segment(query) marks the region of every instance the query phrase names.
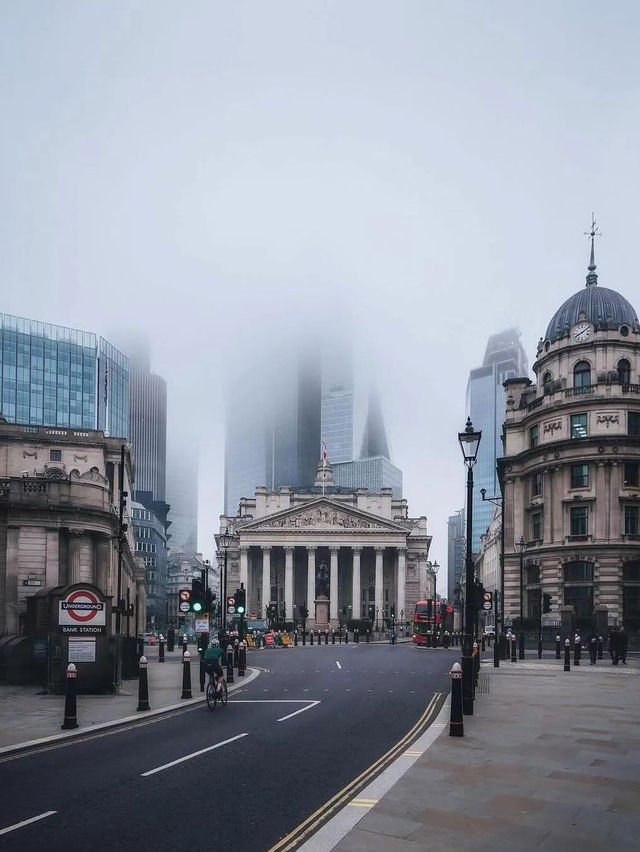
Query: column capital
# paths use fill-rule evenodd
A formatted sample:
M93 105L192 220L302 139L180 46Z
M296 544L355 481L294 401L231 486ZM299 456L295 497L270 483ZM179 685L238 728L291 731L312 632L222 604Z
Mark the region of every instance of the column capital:
M241 552L248 551L250 547L250 545L246 544L240 544L239 547L239 549Z
M386 546L384 545L377 545L373 547L376 553L376 554L385 552Z
M353 553L355 553L359 554L362 552L363 548L363 546L352 546L351 549Z
M317 546L315 545L306 545L306 550L310 553L316 552L317 550Z
M407 546L405 545L400 545L402 546L397 546L396 549L397 553L406 556L407 552Z
M260 545L261 549L263 552L268 551L270 552L272 550L272 546L270 545Z
M330 545L329 547L329 551L333 553L334 552L338 552L340 549L340 545Z
M292 554L295 549L295 547L290 545L283 546L286 555L288 555Z

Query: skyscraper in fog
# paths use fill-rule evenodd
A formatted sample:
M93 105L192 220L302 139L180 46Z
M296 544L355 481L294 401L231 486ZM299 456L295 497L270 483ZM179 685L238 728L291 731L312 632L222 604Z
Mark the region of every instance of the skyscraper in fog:
M488 341L482 366L471 370L468 382L466 408L476 430L483 430L474 475L472 549L475 554L480 550L480 539L491 523L494 507L491 502L482 501L481 489L485 489L489 498L499 494L496 460L503 455L502 440L502 425L504 421L505 401L503 382L509 378L527 376L528 365L525 351L520 341L520 331L512 328L491 336Z
M198 550L198 471L197 454L194 447L184 442L180 444L170 439L167 458L167 501L170 506L169 548L173 551L178 550L195 554Z
M465 564L465 513L463 508L448 518L447 567L447 580L448 588L447 597L450 602L455 600L455 588L461 581Z

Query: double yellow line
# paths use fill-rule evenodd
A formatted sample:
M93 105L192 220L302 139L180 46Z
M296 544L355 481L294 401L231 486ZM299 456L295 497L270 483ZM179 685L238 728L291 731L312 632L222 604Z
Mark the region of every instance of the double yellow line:
M268 852L289 852L299 846L305 838L319 829L321 825L338 810L345 806L357 791L373 780L387 765L400 756L410 743L423 733L440 710L445 698L443 693L435 693L425 710L416 723L392 748L330 799L286 836L272 847Z

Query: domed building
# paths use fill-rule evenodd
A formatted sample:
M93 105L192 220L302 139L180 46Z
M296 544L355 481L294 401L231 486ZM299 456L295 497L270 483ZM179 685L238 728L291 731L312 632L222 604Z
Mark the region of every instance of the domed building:
M506 381L505 453L498 465L504 500L505 567L504 600L506 624L522 615L531 618L553 625L575 618L576 626L583 631L596 615L599 630L622 624L636 632L640 618L640 325L635 309L618 291L599 286L594 255L595 226L591 233L591 255L585 287L566 300L550 320L544 337L539 340L534 366L535 385L527 377Z

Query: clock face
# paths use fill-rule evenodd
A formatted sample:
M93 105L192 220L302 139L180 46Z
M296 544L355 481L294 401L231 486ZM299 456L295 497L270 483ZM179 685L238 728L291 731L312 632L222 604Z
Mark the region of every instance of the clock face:
M579 342L586 341L590 337L591 333L591 328L589 324L585 323L581 323L575 328L574 333L574 339Z

